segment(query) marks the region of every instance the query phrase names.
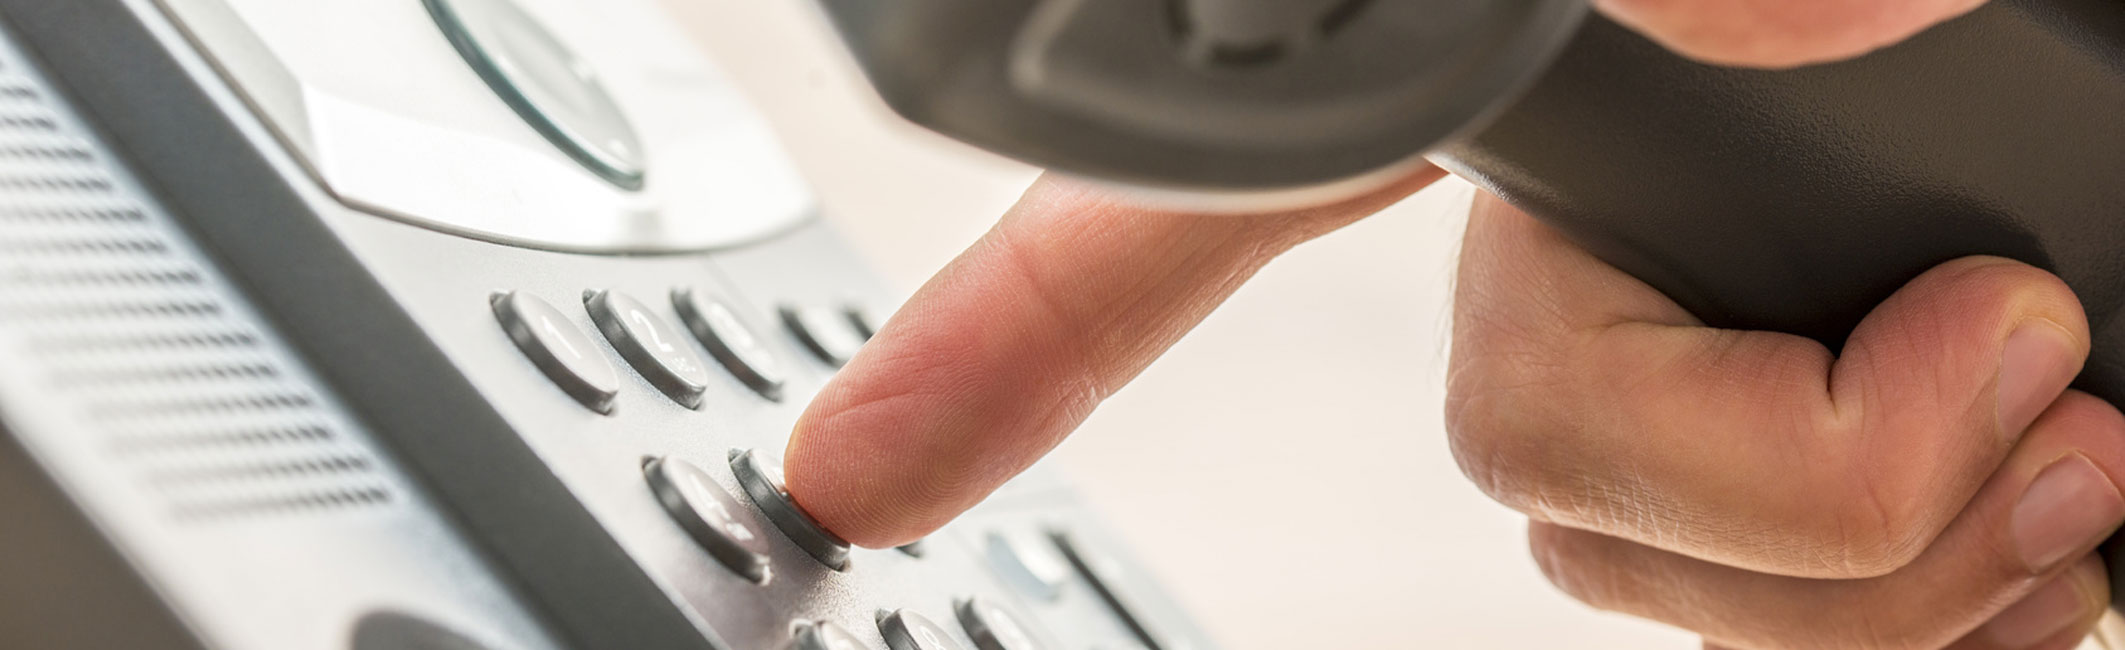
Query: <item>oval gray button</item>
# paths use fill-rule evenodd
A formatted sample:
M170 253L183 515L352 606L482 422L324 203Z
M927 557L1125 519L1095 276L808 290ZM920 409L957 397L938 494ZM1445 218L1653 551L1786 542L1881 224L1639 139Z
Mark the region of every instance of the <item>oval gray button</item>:
M843 311L814 306L792 306L783 306L780 312L784 324L804 346L821 360L835 367L843 366L858 352L866 340L850 317Z
M986 599L975 597L959 601L956 613L961 624L980 650L1040 650L1041 646L1034 639L1029 629L1007 610Z
M683 335L666 319L651 311L646 304L624 294L610 291L591 291L585 293L585 304L594 322L619 353L654 385L677 402L689 408L698 408L709 377L705 361L683 339Z
M725 302L707 293L689 289L676 289L672 296L675 308L681 319L694 335L725 368L749 387L770 400L779 400L784 382L783 373L777 358Z
M1065 561L1051 547L1029 541L1023 536L991 531L986 537L985 550L992 566L1005 581L1026 595L1041 601L1052 601L1060 598L1063 582L1068 579L1070 570Z
M818 621L799 624L792 645L792 650L868 650L861 640L852 633L841 627L829 622Z
M741 511L748 520L750 514L704 470L686 461L666 457L651 461L643 467L650 486L659 502L689 536L723 566L755 583L766 583L770 575L764 535L750 522L741 519Z
M587 407L601 413L610 413L619 387L618 374L592 338L551 304L528 294L507 292L493 295L490 308L511 340L545 375L566 393Z
M1113 559L1100 553L1067 530L1050 530L1049 537L1068 562L1092 587L1094 592L1110 607L1145 646L1154 650L1182 650L1185 646L1167 639L1158 632L1136 604L1121 565Z
M909 610L903 609L881 614L879 621L880 632L892 650L964 650L963 645L953 639L947 630L929 619Z

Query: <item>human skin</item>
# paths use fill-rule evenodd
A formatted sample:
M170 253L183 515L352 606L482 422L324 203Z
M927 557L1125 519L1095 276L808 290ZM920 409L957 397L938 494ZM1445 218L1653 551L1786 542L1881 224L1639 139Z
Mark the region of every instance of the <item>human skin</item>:
M2070 648L2099 617L2110 590L2094 546L2125 519L2125 417L2106 403L2066 388L2087 356L2089 330L2074 295L2052 275L1997 257L1955 260L1920 276L1871 312L1841 351L1789 334L1711 329L1653 289L1603 263L1511 206L1484 196L1474 206L1461 260L1447 406L1449 439L1463 471L1492 498L1529 516L1531 550L1551 582L1585 603L1689 628L1717 647ZM1279 253L1378 211L1444 175L1429 168L1363 197L1308 209L1265 214L1188 214L1144 208L1087 184L1046 176L986 235L919 290L806 409L784 457L791 495L826 527L859 546L886 547L918 539L949 521L1053 448L1087 416ZM1597 8L1683 54L1721 64L1784 67L1845 58L1887 45L1975 6L1970 0L1601 0Z

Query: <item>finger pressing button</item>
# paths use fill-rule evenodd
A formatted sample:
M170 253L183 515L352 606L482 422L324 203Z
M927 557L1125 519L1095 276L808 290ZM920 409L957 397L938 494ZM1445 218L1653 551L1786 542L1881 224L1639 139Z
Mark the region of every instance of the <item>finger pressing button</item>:
M793 543L823 564L836 570L844 570L848 566L850 549L848 543L824 529L801 510L789 495L784 485L780 458L752 450L733 450L731 458L731 466L745 492L776 527Z
M746 510L704 470L686 461L670 458L660 458L649 461L644 468L650 486L659 502L689 536L712 557L725 567L755 583L765 583L769 577L769 562L762 533L740 517Z

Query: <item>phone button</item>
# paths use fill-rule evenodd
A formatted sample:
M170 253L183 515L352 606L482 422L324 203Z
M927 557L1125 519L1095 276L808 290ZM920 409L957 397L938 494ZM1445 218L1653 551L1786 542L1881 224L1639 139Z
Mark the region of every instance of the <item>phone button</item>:
M837 367L844 365L859 351L866 339L845 311L813 306L785 306L779 311L784 324L806 348L824 362Z
M974 640L979 650L1038 650L1042 647L1035 641L1029 629L1012 614L991 601L977 597L960 600L955 612L968 635Z
M727 370L753 390L770 400L779 400L784 380L778 359L725 302L703 292L681 288L673 291L672 299L680 318L694 335Z
M874 337L877 329L876 325L877 321L866 307L853 303L844 310L844 314L856 334L866 341Z
M514 292L504 292L492 296L491 308L508 336L536 367L566 393L585 406L600 413L610 413L619 388L619 378L617 372L591 336L569 320L561 310L535 296Z
M689 536L723 566L755 583L765 584L771 575L763 534L752 522L739 519L739 513L748 511L703 469L685 461L668 457L651 460L644 468L648 482L658 501Z
M1051 539L1067 560L1092 587L1146 647L1156 650L1177 650L1186 646L1167 640L1143 617L1130 589L1123 567L1112 558L1098 552L1069 531L1057 530L1050 533Z
M852 633L841 627L830 622L814 621L799 624L791 648L795 650L868 650L864 643Z
M1023 594L1042 601L1054 601L1060 597L1062 585L1069 577L1070 568L1052 547L1027 542L1023 537L999 532L990 532L986 539L985 550L991 564L1004 580Z
M893 650L964 650L963 646L952 638L947 630L929 619L913 612L904 609L880 613L879 628L889 647Z
M640 301L621 293L601 290L585 292L585 304L594 322L619 353L651 383L675 401L689 408L698 408L709 378L706 362L683 338L680 330Z
M784 486L780 459L766 453L750 450L732 450L731 466L742 488L773 524L793 543L823 564L838 571L847 569L850 549L847 543L823 528L802 511L790 497Z

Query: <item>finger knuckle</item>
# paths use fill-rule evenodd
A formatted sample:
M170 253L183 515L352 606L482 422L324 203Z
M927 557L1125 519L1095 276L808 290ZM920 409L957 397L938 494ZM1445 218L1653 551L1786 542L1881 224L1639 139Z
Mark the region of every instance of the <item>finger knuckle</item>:
M1798 437L1793 473L1782 489L1760 496L1768 517L1762 522L1776 530L1789 565L1783 573L1806 578L1837 579L1871 578L1891 573L1913 562L1960 508L1944 506L1943 500L1952 498L1942 486L1937 466L1924 463L1878 463L1881 454L1868 448L1883 439L1905 440L1910 438L1886 433L1887 423L1861 420L1816 424L1820 432Z
M1808 577L1852 579L1882 576L1908 565L1922 553L1940 526L1933 523L1928 510L1920 505L1924 495L1912 495L1906 490L1885 482L1872 473L1861 468L1847 473L1841 489L1833 490L1834 505L1819 511L1825 515L1813 528L1813 545L1818 549L1820 573Z
M1486 495L1508 506L1527 511L1541 501L1544 459L1538 455L1538 445L1532 439L1543 426L1536 421L1537 416L1516 393L1520 390L1489 386L1473 387L1464 379L1452 382L1446 406L1446 425L1451 450L1459 468Z

